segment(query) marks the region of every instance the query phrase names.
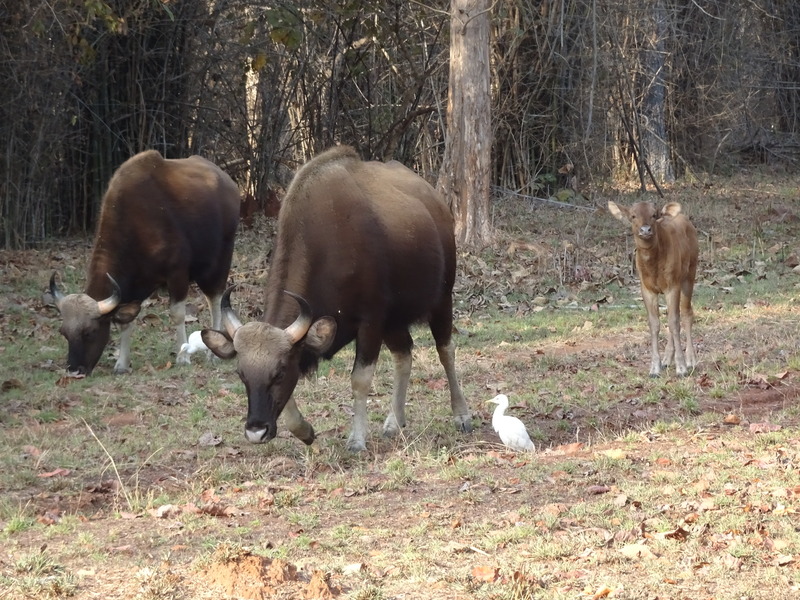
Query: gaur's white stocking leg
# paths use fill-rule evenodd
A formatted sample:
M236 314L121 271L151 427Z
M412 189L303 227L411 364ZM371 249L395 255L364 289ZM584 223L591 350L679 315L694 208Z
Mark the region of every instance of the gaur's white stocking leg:
M206 300L208 305L211 317L211 328L218 331L222 330L221 300L222 294L218 294L213 296L206 296Z
M120 331L120 341L118 358L113 371L116 374L122 374L130 372L130 352L134 321L128 323L119 325Z
M218 294L213 296L205 296L211 315L211 328L217 331L221 331L223 327L222 323L221 302L222 294ZM218 357L209 350L206 350L206 360L217 361Z
M351 376L351 381L354 404L354 410L352 430L347 443L348 451L357 452L366 450L366 440L368 432L367 400L375 370L376 362L361 365L357 358Z
M391 411L387 416L383 428L383 434L388 437L394 437L406 425L405 406L407 393L412 365L412 356L410 351L404 351L402 352L393 352L392 354L394 361L394 385Z
M180 350L183 344L187 343L187 339L185 323L186 307L186 299L182 301L170 303L170 321L172 325L176 330L176 339L177 337L176 352L177 356L176 360L176 364L190 364L190 358L188 354L181 355Z
M471 415L467 404L462 392L457 378L455 366L455 346L452 340L444 346L437 346L437 352L441 363L444 368L448 382L451 399L451 407L456 427L459 431L466 432L472 431Z
M406 425L405 406L412 365L412 355L413 341L407 327L384 332L384 342L392 354L394 366L393 395L390 410L384 422L383 431L384 436L393 437Z

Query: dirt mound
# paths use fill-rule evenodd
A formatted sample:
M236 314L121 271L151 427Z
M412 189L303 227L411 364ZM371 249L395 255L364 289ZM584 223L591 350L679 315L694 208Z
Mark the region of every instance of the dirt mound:
M325 574L317 570L308 578L298 571L297 567L281 559L271 559L240 550L233 554L223 548L215 553L210 564L203 567L201 576L209 585L221 590L229 596L251 600L263 600L279 598L304 598L310 600L333 600L339 593L339 589L331 584Z

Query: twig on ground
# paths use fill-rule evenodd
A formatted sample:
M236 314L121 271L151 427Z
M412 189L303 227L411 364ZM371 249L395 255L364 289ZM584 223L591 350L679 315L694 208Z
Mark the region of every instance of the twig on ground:
M576 205L558 201L547 198L541 198L520 193L506 188L502 188L498 186L491 186L494 191L515 196L521 198L540 203L544 203L557 206L563 208L591 211L593 212L599 209L593 206L589 207L589 206Z

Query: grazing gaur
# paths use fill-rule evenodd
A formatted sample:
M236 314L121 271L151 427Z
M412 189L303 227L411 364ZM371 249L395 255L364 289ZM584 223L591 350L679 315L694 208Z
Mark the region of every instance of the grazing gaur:
M67 371L77 374L91 374L109 340L111 322L119 323L121 331L120 349L113 373L130 371L130 346L133 321L141 309L141 303L160 287L168 289L171 322L177 329L177 352L186 341L185 308L190 282L196 282L208 301L214 327L221 327L220 299L226 286L238 224L240 196L237 186L219 167L198 155L183 159L164 159L155 149L137 154L122 164L112 176L102 202L84 293L65 295L57 286L55 272L50 278L50 292L62 317L61 332L68 341ZM189 363L189 356L178 355L177 363Z
M663 366L669 366L674 356L676 372L680 377L696 366L696 357L692 339L693 310L691 302L695 280L699 249L696 229L681 211L681 204L672 201L659 210L650 202L639 202L628 208L609 201L608 206L610 212L618 219L631 225L636 247L636 266L640 276L642 297L647 311L651 343L651 358L650 377L658 377ZM658 294L664 294L667 306L668 330L667 343L663 361L659 358L658 341L659 327ZM686 341L685 354L681 344L681 327L685 333Z
M328 359L355 339L355 360L351 375L354 404L353 427L346 447L353 451L365 450L368 425L366 403L382 342L394 357L394 385L392 406L382 429L390 437L406 424L405 399L410 376L412 342L409 325L420 322L429 324L449 383L452 413L458 430L471 431L471 415L457 381L452 333L452 289L455 277L456 257L453 219L446 204L433 187L400 163L362 162L351 147L333 147L305 164L294 177L279 211L277 239L265 288L264 321L242 324L230 307L228 290L222 300L224 331L202 330L205 343L217 356L228 359L238 355L238 371L247 391L249 405L244 435L252 443L266 442L275 436L278 416L284 413L289 431L308 445L316 438L312 426L303 418L292 396L300 375L314 371L320 358Z

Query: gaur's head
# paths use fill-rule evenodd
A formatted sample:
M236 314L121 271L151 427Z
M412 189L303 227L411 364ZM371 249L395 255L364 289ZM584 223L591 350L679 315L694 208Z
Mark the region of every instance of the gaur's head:
M656 224L660 222L666 217L675 217L681 212L681 205L675 201L667 204L660 210L653 204L649 202L639 202L628 207L618 205L612 201L608 201L608 207L611 214L621 221L630 223L635 239L647 243L654 239L656 232Z
M229 288L223 295L221 302L224 332L204 328L202 335L204 343L217 356L224 359L238 358L238 374L245 386L248 398L248 409L245 430L245 438L252 443L263 443L274 438L277 431L277 420L290 398L301 374L300 365L301 353L305 350L318 354L325 352L332 343L336 330L336 323L331 317L323 317L313 322L311 309L307 301L302 297L287 291L288 295L296 300L300 308L300 313L294 322L285 328L276 327L268 323L256 321L242 324L230 305L230 294L233 288ZM310 444L313 440L313 436L302 441Z
M139 305L120 305L120 287L111 276L107 274L112 286L112 294L103 300L96 300L84 293L66 295L58 288L55 272L50 278L50 291L56 307L62 316L60 332L68 341L67 369L68 373L90 375L97 364L110 337L110 327L112 320L121 323L127 323L134 319L139 311Z

